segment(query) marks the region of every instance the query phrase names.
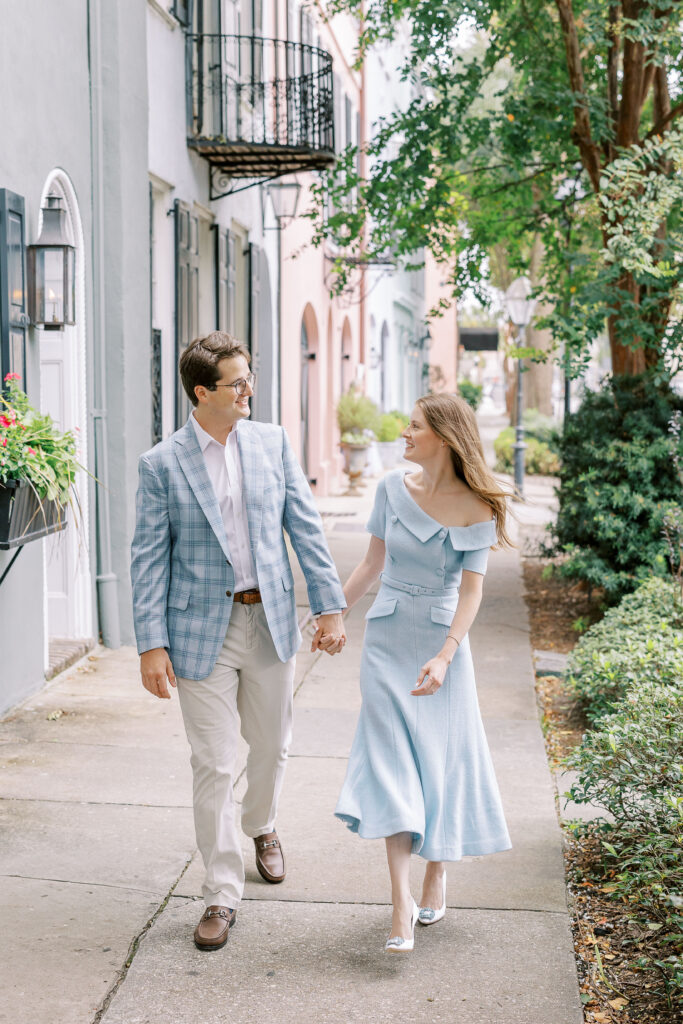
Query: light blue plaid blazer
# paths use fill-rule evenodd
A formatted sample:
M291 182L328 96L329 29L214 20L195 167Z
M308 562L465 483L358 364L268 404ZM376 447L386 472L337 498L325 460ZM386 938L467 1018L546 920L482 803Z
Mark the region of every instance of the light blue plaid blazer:
M190 420L183 427L140 457L135 530L132 546L133 611L138 653L161 647L167 648L176 674L187 679L203 679L212 671L225 637L233 606L234 573L220 509L206 469L203 454ZM295 654L302 640L297 621L293 577L283 533L288 533L304 573L312 613L317 614L346 606L340 581L330 554L312 494L282 426L242 421L237 434L242 467L249 535L266 617L279 658L285 662Z

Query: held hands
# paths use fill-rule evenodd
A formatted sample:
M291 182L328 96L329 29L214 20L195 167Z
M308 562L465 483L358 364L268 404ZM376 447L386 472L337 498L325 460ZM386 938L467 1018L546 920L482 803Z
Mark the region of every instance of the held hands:
M342 614L324 614L319 616L316 623L317 628L312 640L311 651L322 650L331 655L341 652L346 642L346 636Z
M169 656L165 648L157 648L144 652L140 657L140 667L143 686L155 696L164 699L170 699L170 693L167 685L167 681L174 687L176 686L175 675Z
M422 668L418 677L417 687L411 691L411 695L421 696L435 694L441 687L450 663L447 658L442 655L437 655L429 660Z

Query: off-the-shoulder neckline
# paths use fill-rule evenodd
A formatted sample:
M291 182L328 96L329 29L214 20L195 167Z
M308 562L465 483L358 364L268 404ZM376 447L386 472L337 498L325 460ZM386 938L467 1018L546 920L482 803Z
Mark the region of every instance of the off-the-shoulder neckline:
M478 521L464 526L459 525L447 526L441 523L423 509L411 494L406 484L406 477L413 474L406 470L399 470L401 481L406 494L415 507L427 518L441 529L450 530L463 530L483 526L495 522L493 517L487 520Z

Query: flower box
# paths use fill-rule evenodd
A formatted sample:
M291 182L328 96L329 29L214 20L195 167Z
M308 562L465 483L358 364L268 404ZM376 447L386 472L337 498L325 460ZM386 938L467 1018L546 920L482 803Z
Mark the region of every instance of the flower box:
M66 525L66 508L55 501L39 499L31 485L25 481L17 480L9 480L4 482L0 481L0 549L8 550L64 529Z

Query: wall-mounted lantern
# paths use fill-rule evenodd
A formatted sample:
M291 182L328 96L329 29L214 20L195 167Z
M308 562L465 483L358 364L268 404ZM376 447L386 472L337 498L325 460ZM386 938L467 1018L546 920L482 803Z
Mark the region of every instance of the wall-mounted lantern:
M68 237L66 226L66 211L59 196L50 193L42 210L43 216L41 233L36 243L28 247L28 274L31 323L47 330L63 330L64 326L75 324L75 249Z

